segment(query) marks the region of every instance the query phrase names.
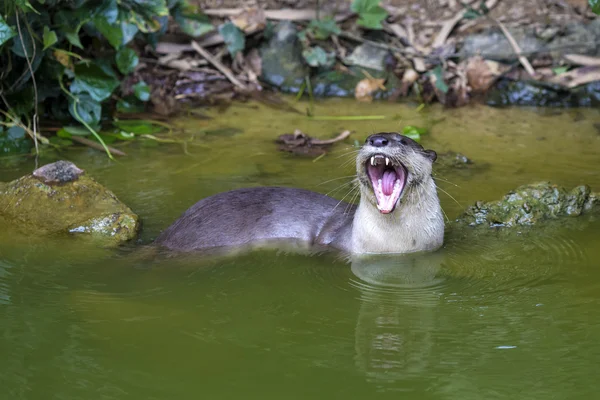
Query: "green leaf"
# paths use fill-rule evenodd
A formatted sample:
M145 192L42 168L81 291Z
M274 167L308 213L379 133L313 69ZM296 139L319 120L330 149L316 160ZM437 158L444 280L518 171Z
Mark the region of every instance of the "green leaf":
M97 17L92 20L95 27L108 41L113 48L118 49L122 46L123 42L123 33L121 27L117 24L111 24L106 20L101 17Z
M122 47L116 54L116 63L117 67L122 74L126 75L134 71L135 67L139 64L139 59L136 53L133 49L126 47Z
M63 126L57 133L58 137L69 138L73 136L87 136L91 135L91 133L87 128L80 126Z
M416 141L420 141L421 135L428 133L426 128L420 128L415 126L409 125L403 127L402 134Z
M11 49L13 53L20 57L27 58L31 58L34 53L34 43L31 35L29 31L22 29L22 34L14 37L13 41L13 45Z
M70 97L69 102L69 111L73 117L79 122L94 126L99 123L101 116L102 108L100 103L87 94L82 94L74 98Z
M140 100L145 102L149 100L150 98L150 87L143 81L139 82L133 86L135 96Z
M555 75L559 75L564 73L568 71L569 67L568 66L565 66L561 67L557 67L552 69L552 70Z
M190 14L183 12L180 7L177 7L173 13L175 20L183 32L195 38L203 35L214 30L214 27L208 17L204 15Z
M44 45L43 50L45 50L49 47L53 46L58 40L56 33L48 28L48 26L44 26L43 33L43 43Z
M313 35L315 39L320 40L324 40L328 39L332 35L340 35L341 31L337 24L330 16L321 20L312 20L309 24L307 28Z
M381 23L388 15L384 8L379 6L380 0L353 0L351 7L351 10L359 15L359 18L357 22L359 25L369 29L375 29L379 30L383 28Z
M481 14L475 10L471 8L469 8L464 12L463 17L464 19L471 20L475 19L481 16Z
M10 27L2 17L2 15L0 15L0 46L1 46L13 37L16 36L16 32Z
M83 49L83 46L80 41L78 32L70 31L63 30L63 32L68 41L74 46L79 47L77 48Z
M592 10L595 14L600 15L600 0L588 0L590 6Z
M145 108L144 104L139 101L136 97L132 96L128 96L122 99L119 99L116 106L117 112L122 113L135 113L144 112Z
M334 53L328 53L319 46L316 46L311 48L305 49L302 53L303 57L310 66L315 67L323 66L324 67L331 67L335 61L335 57Z
M444 72L441 65L438 65L438 66L429 72L429 74L431 74L435 76L435 87L444 94L448 92L449 89L447 85L444 80Z
M243 33L236 25L231 22L227 22L219 27L219 32L225 41L227 45L228 50L231 56L235 56L238 52L244 49L245 45L245 37Z
M113 121L113 125L123 131L130 134L153 134L161 132L165 129L163 126L156 124L151 121L145 120L117 120Z
M25 138L26 133L24 129L22 127L18 126L12 126L7 130L7 134L6 137L12 141Z
M75 94L87 93L95 100L100 102L110 97L115 88L119 86L119 82L116 78L111 76L104 71L97 65L92 63L88 65L82 63L75 66L75 78L70 87L70 91Z

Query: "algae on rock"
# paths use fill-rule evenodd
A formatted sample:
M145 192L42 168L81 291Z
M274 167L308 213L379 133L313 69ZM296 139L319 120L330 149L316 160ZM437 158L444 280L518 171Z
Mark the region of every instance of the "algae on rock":
M505 195L501 200L489 202L480 201L466 210L456 221L460 225L474 226L479 225L486 225L492 227L508 227L533 225L543 220L556 218L562 216L577 216L599 205L599 197L596 193L592 193L589 187L585 185L576 187L570 191L548 182L539 182L521 186Z
M98 183L70 162L59 161L36 169L33 173L7 183L0 183L0 219L25 233L35 234L76 233L85 233L93 237L109 239L112 244L134 239L139 228L139 218L110 191Z

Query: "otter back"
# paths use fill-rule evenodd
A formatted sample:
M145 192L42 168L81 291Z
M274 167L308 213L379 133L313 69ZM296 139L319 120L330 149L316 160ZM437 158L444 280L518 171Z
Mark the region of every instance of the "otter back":
M350 252L351 226L355 211L355 207L318 193L300 189L273 187L261 187L236 190L219 194L203 199L190 208L156 239L155 243L169 249L179 251L190 251L232 246L257 245L280 240L290 240L309 245L327 245Z

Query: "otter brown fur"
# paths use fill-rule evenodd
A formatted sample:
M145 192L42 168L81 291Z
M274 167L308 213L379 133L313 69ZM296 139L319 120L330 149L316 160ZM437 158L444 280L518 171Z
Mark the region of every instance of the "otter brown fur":
M310 246L329 246L350 253L403 253L434 250L443 244L444 223L435 184L431 175L436 152L425 149L414 140L396 133L379 133L368 137L356 159L357 179L361 195L359 206L342 203L328 196L300 189L271 187L240 189L211 196L196 203L158 237L154 243L165 248L178 251L193 251L227 247L256 246L281 241Z

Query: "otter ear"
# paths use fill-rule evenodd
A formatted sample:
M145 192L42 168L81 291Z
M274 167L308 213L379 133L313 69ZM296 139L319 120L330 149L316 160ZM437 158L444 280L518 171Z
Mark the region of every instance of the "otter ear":
M433 150L424 150L424 155L431 160L432 163L436 161L437 157L437 153Z

